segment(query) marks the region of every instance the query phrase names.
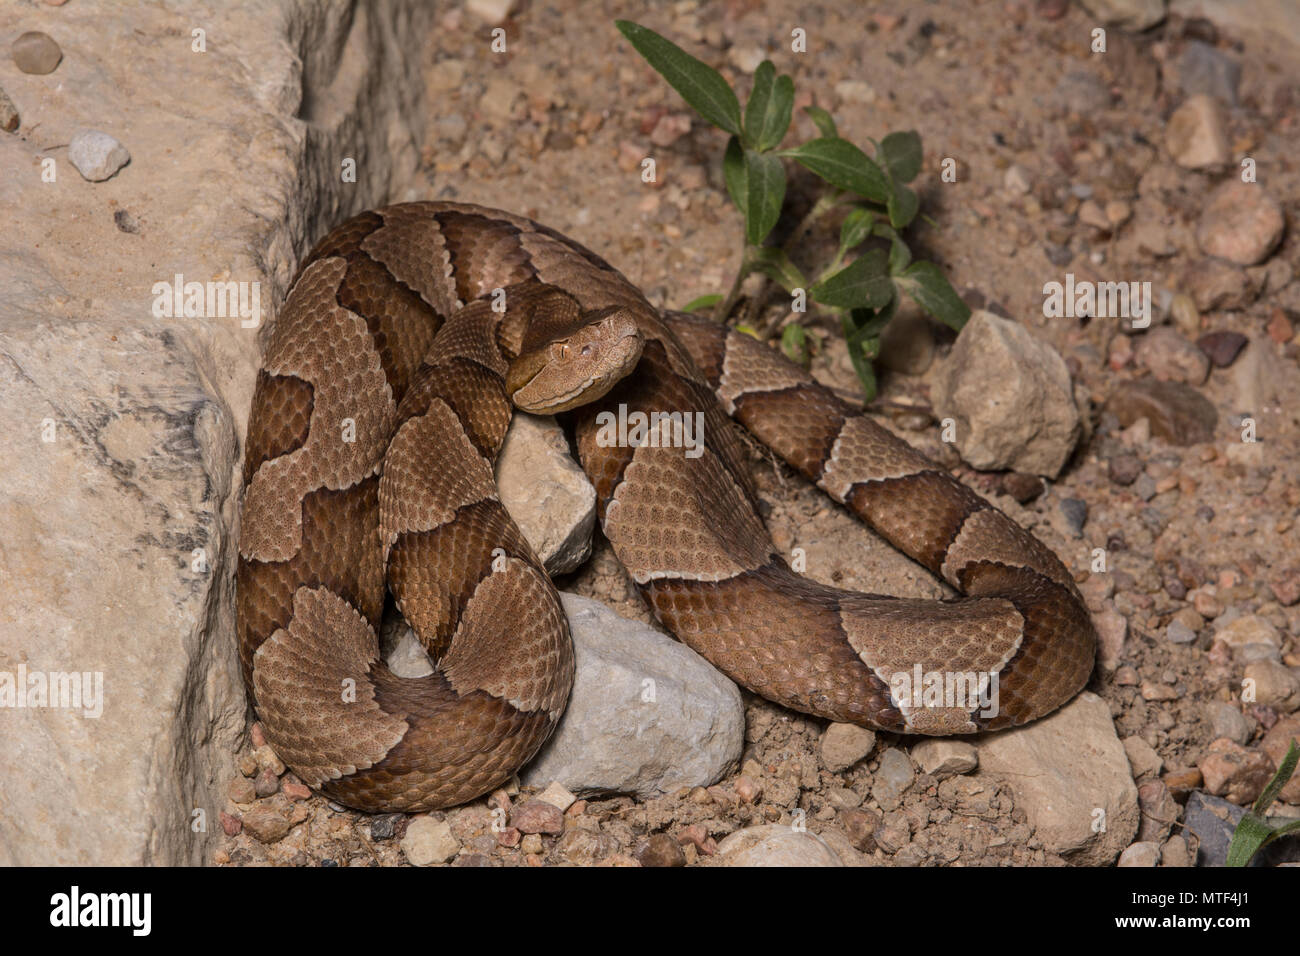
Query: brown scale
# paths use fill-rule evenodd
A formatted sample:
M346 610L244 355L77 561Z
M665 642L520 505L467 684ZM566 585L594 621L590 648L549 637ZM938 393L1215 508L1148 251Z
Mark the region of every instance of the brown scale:
M377 628L383 611L383 573L378 554L378 527L377 476L340 491L321 489L303 498L303 547L290 561L268 562L242 559L237 567L236 590L240 597L238 621L241 663L247 689L252 693L252 658L258 647L276 630L288 626L294 592L300 587L325 587L342 596ZM353 550L355 540L375 542L356 559Z
M314 390L311 384L295 377L273 375L263 370L259 370L253 401L244 459L243 480L246 486L263 463L298 449L307 441L314 404L313 399Z
M464 608L482 579L492 572L494 553L499 548L505 556L529 559L533 553L499 501L485 500L462 508L453 521L434 530L400 534L390 553L387 574L389 584L405 616L435 662L445 653ZM403 600L407 595L416 596L417 600Z

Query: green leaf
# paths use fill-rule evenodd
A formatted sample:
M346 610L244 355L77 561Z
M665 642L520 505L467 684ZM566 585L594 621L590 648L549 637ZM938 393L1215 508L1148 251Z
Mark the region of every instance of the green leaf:
M673 86L688 104L710 123L734 135L742 135L740 106L737 97L725 80L718 72L657 33L630 21L616 19L615 24L642 57Z
M750 145L760 151L770 150L781 142L789 128L794 96L793 82L789 76L776 77L772 61L764 60L755 72L754 83L745 111L745 134Z
M824 109L814 106L807 106L802 109L811 118L823 137L837 138L838 134L835 122L830 113Z
M1294 774L1297 764L1300 760L1300 748L1293 736L1286 753L1276 773L1264 789L1252 808L1253 812L1261 816L1265 814L1268 808L1276 799L1280 792Z
M875 398L877 391L877 383L873 364L864 347L864 339L856 327L854 319L851 314L845 314L842 318L842 326L851 362L864 391L864 400L869 403Z
M970 315L970 310L958 296L937 266L929 262L921 261L912 264L893 280L923 309L956 331L960 331Z
M920 137L915 131L889 133L881 143L877 152L877 158L895 179L903 183L911 182L919 173L922 161L922 149Z
M752 245L760 245L778 221L785 196L786 178L783 163L777 156L761 154L751 149L746 149L744 158L746 171L746 203L745 207L746 241Z
M791 294L795 288L806 288L807 282L800 270L793 264L782 250L776 247L763 247L750 250L746 258L745 272L758 271L766 275Z
M723 301L724 295L715 293L704 295L692 300L685 305L681 307L681 311L688 312L693 312L697 310L714 306Z
M875 219L874 212L863 207L859 206L850 210L841 227L839 245L839 252L842 254L854 248L871 235Z
M916 193L908 187L897 182L892 182L892 188L887 205L888 212L891 224L895 229L905 228L914 219L919 208L919 200Z
M761 342L762 338L756 329L746 324L740 324L736 326L736 331L743 333Z
M888 304L895 294L893 285L887 273L887 258L884 249L873 249L862 255L849 265L818 283L810 290L812 297L818 302L829 306L846 309L863 308L880 308Z
M884 329L895 315L897 299L893 299L886 307L878 310L867 308L858 308L851 310L849 314L853 322L854 334L856 338L864 341L877 340Z
M806 142L791 150L783 152L831 184L882 204L887 204L893 191L888 178L882 169L856 146L846 140L835 137L823 137Z
M803 327L796 323L791 323L783 329L781 340L781 348L783 352L791 361L805 367L809 364L810 356L807 335Z
M723 173L727 191L736 207L744 214L746 209L748 188L744 149L738 137L733 135L729 140L723 159Z
M890 240L889 261L889 274L896 276L904 271L911 264L911 254L909 248L894 228L887 223L880 222L873 228L873 235Z
M1240 820L1234 832L1226 860L1226 867L1244 867L1269 838L1272 828L1262 819L1249 811Z

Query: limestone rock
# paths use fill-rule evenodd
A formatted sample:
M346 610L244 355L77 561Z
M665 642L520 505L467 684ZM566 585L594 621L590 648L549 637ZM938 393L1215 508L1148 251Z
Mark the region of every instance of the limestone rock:
M978 743L980 768L974 778L989 776L1006 781L1014 791L1016 807L1024 809L1037 839L1049 850L1082 865L1109 865L1132 840L1141 822L1137 794L1126 753L1115 732L1108 705L1097 695L1085 691L1056 713L1020 728L988 735Z
M841 860L827 842L815 834L797 831L788 826L773 824L746 828L732 833L718 845L718 857L721 865L749 867L827 867L842 866Z
M578 567L590 555L592 534L596 521L596 492L585 474L569 454L567 440L554 418L517 413L513 417L497 462L496 476L502 502L551 575L567 573Z
M573 632L576 662L575 682L567 709L555 733L536 759L520 773L523 784L542 787L557 780L573 793L626 792L650 798L687 786L711 785L739 760L743 743L744 711L738 689L694 651L644 624L623 618L598 602L572 594L560 594Z
M956 425L956 444L963 458L975 468L990 470L1007 469L1055 478L1067 462L1083 431L1068 369L1055 349L1033 336L1025 327L985 311L976 311L965 326L935 384L934 405L939 418L952 418Z

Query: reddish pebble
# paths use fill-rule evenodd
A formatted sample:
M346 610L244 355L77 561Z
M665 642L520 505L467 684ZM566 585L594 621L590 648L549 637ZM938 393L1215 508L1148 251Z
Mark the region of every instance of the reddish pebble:
M239 817L222 811L219 815L221 827L224 833L228 836L236 836L242 831L242 822Z
M564 814L559 808L547 802L533 798L514 809L511 815L510 824L526 834L546 833L551 834L559 834L564 832Z
M250 738L254 748L265 746L267 742L262 725L260 721L253 723L250 729Z
M522 837L521 831L514 827L508 827L497 833L497 842L499 846L511 848L518 846L520 844Z
M308 799L311 795L310 789L296 780L287 780L282 783L282 791L290 800L299 801Z
M1284 344L1290 341L1294 335L1294 330L1292 324L1285 311L1279 307L1272 310L1269 322L1266 327L1267 333L1272 340L1279 344Z

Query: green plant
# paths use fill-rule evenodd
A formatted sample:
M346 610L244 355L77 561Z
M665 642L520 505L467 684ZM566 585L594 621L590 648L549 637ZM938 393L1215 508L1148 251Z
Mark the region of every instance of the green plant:
M1293 737L1278 770L1249 811L1241 818L1234 832L1225 864L1230 867L1245 867L1257 851L1277 838L1292 833L1300 832L1300 820L1293 819L1281 824L1265 817L1266 811L1292 776L1300 759L1300 748Z
M718 72L652 30L621 19L615 25L647 61L702 118L730 135L721 164L727 191L745 220L741 266L728 294L698 297L686 309L718 306L714 314L726 322L738 301L745 278L759 272L793 295L800 290L839 319L852 362L869 401L877 394L873 360L878 356L882 332L896 312L901 295L906 293L924 310L959 331L971 313L933 262L914 261L901 233L917 216L919 197L908 185L922 169L921 138L913 131L890 133L874 146L875 159L841 136L830 113L813 105L803 108L821 135L788 149L778 149L791 126L794 83L766 60L758 66L743 114L737 95ZM827 188L791 235L796 240L834 210L845 210L836 253L810 282L789 257L788 249L764 244L778 220L785 200L787 158L795 161L827 183ZM809 340L803 326L790 323L782 332L781 346L795 361L808 362ZM845 260L873 237L883 243ZM746 323L740 328L765 339L775 328L757 332ZM752 302L750 321L756 317L760 297Z

